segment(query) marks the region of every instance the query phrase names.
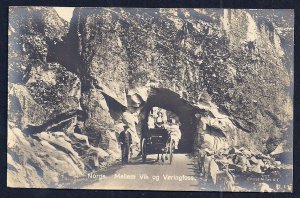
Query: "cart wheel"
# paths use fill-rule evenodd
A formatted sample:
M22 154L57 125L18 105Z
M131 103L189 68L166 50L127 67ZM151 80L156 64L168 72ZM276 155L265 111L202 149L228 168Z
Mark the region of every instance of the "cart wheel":
M141 148L142 152L142 161L145 162L146 162L146 156L147 158L145 146L146 146L146 141L144 137L142 140L142 146L141 144L142 150Z

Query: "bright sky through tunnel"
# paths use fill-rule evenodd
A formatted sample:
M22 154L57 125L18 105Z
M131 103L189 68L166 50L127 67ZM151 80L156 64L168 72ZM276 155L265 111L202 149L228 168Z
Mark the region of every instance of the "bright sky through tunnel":
M54 8L60 17L69 22L70 22L71 19L73 14L74 7L54 7Z

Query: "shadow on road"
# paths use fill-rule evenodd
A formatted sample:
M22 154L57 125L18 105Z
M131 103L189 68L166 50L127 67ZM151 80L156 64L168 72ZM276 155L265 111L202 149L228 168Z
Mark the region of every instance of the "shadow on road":
M144 162L140 159L139 159L132 161L125 165L134 165L149 164L157 164L158 161L153 159L147 159L146 162Z
M152 165L150 164L155 165L170 165L169 161L167 160L164 162L160 161L162 160L157 160L155 156L155 158L147 158L145 162L143 162L141 156L137 156L139 157L132 158L128 164L125 165L140 165L145 164Z

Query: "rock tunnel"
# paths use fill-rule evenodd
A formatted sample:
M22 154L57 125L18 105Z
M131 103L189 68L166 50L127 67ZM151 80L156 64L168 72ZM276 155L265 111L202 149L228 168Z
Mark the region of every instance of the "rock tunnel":
M152 88L151 92L142 110L143 118L141 121L141 132L142 138L144 133L148 130L148 117L150 111L153 107L157 107L162 108L168 111L170 111L177 115L181 124L180 129L182 136L178 146L178 150L175 152L182 153L188 153L193 152L197 135L196 130L197 132L197 122L195 117L196 109L186 101L180 97L180 95L174 92L167 89L161 88Z

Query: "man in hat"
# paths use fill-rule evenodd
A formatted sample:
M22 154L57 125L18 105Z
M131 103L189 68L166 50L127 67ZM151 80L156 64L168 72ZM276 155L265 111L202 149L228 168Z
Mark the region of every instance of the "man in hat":
M124 165L124 163L128 163L128 159L131 143L132 145L132 137L130 132L129 131L129 127L128 125L124 125L124 129L120 134L118 138L119 141L121 145L122 162Z

